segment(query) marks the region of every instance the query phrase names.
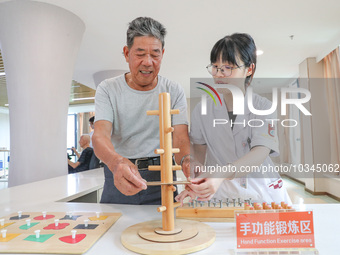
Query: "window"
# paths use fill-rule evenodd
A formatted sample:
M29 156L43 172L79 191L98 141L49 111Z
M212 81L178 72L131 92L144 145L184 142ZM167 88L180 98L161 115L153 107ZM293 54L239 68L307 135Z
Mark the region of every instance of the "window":
M69 155L73 155L73 150L72 152L71 148L74 147L76 148L77 142L76 137L77 139L77 115L75 114L70 114L68 115L67 126L67 152Z

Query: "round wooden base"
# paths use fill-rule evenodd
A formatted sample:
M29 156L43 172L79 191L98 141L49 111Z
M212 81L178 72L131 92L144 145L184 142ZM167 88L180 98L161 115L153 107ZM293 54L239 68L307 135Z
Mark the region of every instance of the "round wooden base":
M142 238L149 241L160 242L164 243L166 242L170 243L182 241L190 239L197 235L198 231L196 225L193 225L191 221L180 221L180 226L178 226L178 222L176 222L175 229L174 231L164 231L158 226L162 226L162 221L154 221L149 224L145 225L138 230L138 235Z
M129 250L142 254L185 254L195 252L203 249L211 245L215 239L215 231L209 226L201 222L179 219L175 221L175 228L179 228L183 230L176 234L169 235L159 234L154 231L162 227L162 221L160 220L146 222L137 224L129 227L122 233L121 240L122 244Z
M161 227L154 229L155 230L151 232L155 232L160 235L172 235L177 234L183 231L182 230L182 229L178 227L175 226L174 230L170 231L166 231L161 228ZM139 235L141 235L140 232L141 232L140 230Z

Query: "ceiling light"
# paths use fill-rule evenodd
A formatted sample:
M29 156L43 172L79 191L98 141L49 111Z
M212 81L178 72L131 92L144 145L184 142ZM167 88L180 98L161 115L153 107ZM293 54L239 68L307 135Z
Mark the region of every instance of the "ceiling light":
M265 52L261 50L257 50L256 53L257 56L259 56L263 54Z
M9 105L10 104L5 104L3 105L8 107Z
M6 75L5 72L0 72L0 76L5 76Z
M96 98L94 97L87 97L85 98L76 98L72 99L72 101L76 101L87 100L92 100Z

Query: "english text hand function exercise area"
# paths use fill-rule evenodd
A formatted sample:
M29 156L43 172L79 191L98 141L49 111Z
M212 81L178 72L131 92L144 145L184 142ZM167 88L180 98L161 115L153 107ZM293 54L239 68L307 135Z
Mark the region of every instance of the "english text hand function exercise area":
M226 254L249 255L272 254L339 255L338 237L340 206L340 30L339 1L231 1L227 0L207 1L156 1L53 0L29 1L0 0L0 209L0 254L147 254L166 255L189 254Z

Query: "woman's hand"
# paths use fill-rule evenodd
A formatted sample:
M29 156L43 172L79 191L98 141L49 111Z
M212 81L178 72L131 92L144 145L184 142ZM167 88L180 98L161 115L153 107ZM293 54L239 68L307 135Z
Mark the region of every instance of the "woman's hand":
M207 201L211 199L214 195L222 183L225 179L223 178L196 178L191 180L191 184L188 185L191 191L195 193L198 198L197 200L200 201Z
M191 199L190 201L197 198L198 201L207 201L211 199L214 195L223 181L226 180L223 178L197 178L190 180L191 184L186 185L186 186L185 190L180 193L175 199L180 202L183 206L183 201L186 197L190 197Z
M177 202L181 202L181 206L183 206L183 202L186 197L191 197L190 202L197 197L195 193L187 186L186 186L185 190L180 193L180 194L175 197L175 199Z

